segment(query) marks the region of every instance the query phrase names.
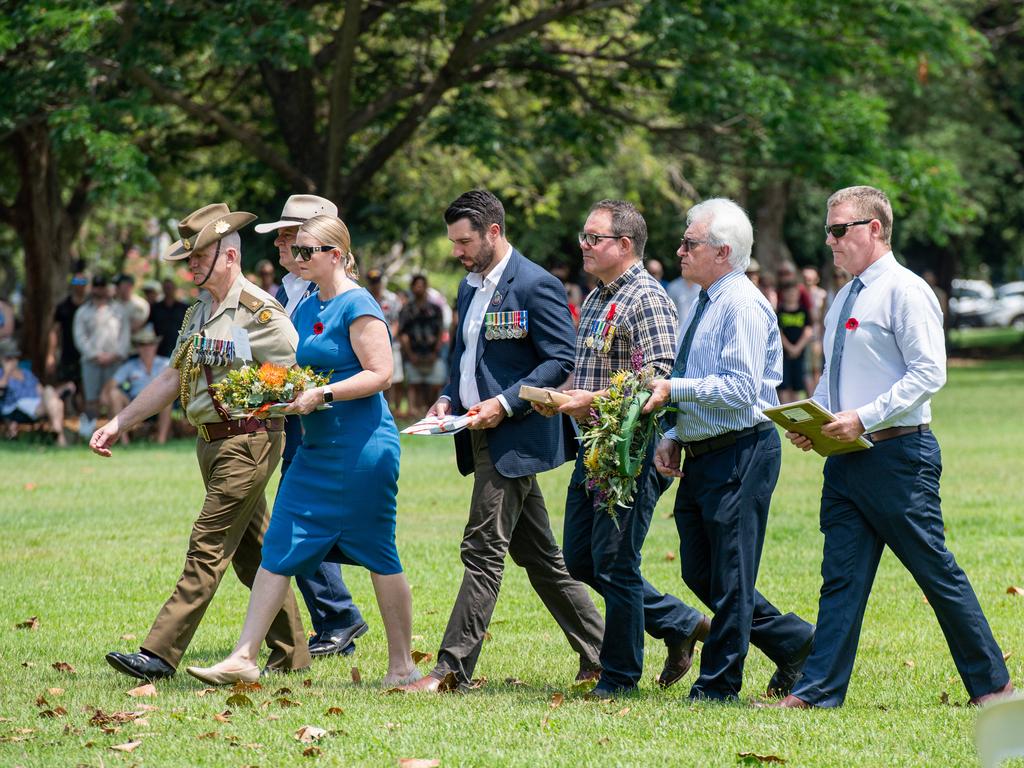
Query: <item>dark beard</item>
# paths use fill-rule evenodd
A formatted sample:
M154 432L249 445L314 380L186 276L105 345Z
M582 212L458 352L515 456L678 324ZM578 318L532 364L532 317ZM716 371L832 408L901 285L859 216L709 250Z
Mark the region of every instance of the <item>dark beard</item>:
M481 249L478 259L471 270L472 272L479 273L486 271L493 264L496 253L494 246L491 245L484 239L481 244Z

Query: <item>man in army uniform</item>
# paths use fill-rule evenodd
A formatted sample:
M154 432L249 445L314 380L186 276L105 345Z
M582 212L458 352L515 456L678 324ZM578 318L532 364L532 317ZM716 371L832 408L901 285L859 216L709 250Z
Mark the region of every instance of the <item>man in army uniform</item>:
M155 379L128 406L92 435L90 449L107 458L120 434L180 398L188 419L198 429L197 455L206 490L205 502L192 530L185 565L174 592L162 608L138 654L109 653L105 658L116 670L136 678L152 680L173 675L230 562L241 581L250 587L261 561L262 539L269 519L264 490L281 457L284 440L283 419L232 419L210 388L247 361L257 365L267 362L293 366L298 335L277 301L242 276L239 229L256 218L250 213L232 211L223 203L203 207L181 220L178 226L180 237L161 257L171 261L187 259L196 286L206 290L186 314L170 366ZM271 650L267 671L287 671L306 668L311 662L294 594L290 594L266 637Z

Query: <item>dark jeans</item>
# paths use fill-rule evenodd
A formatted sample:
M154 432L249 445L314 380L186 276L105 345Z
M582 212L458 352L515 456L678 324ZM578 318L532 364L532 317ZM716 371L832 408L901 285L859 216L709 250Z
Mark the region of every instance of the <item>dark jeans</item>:
M778 664L786 662L807 643L814 628L793 613L783 615L755 589L771 497L779 475L781 459L780 439L774 428L744 437L731 446L684 461L682 479L673 510L680 539L681 572L685 583L713 613L710 633L704 643L700 659L700 675L690 690L690 698L735 699L740 692L744 662L751 642Z
M968 579L946 547L939 495L941 452L932 432L910 434L880 442L869 450L832 457L825 462L820 518L824 541L821 594L814 647L793 694L808 703L824 707L840 706L846 697L865 609L883 548L887 545L916 580L936 615L960 675L971 697L987 694L1004 686L1010 680L1005 662Z
M485 431L473 431L471 435L474 458L474 485L469 517L463 536L461 555L465 570L462 583L442 641L433 675L440 678L453 671L460 685L467 685L471 680L500 589L506 553L526 571L532 587L556 621L572 649L579 655L581 667L592 668L598 665L601 640L604 628L601 617L585 587L569 575L551 530L545 503L535 476L508 478L498 472L491 459Z
M579 453L567 494L564 526L563 551L569 574L592 587L604 598L606 608L605 629L600 658L603 670L599 686L611 690L634 688L640 680L643 662L644 631L669 643L678 643L696 630L703 615L671 595L660 593L642 577L640 570L642 545L648 530L655 505L667 485L660 480L652 465L653 443L638 479L637 490L631 508L617 507L618 529L604 507L595 508L593 496L585 486L584 451Z
M315 634L310 640L310 644L326 639L334 632L363 623L363 618L342 578L340 564L324 562L318 568L314 576L307 578L296 574L295 581L308 609ZM286 456L294 456L295 448L289 453L287 446L292 443L292 416L286 421ZM282 480L290 465L291 459L281 461L281 474ZM298 441L301 445L301 426Z

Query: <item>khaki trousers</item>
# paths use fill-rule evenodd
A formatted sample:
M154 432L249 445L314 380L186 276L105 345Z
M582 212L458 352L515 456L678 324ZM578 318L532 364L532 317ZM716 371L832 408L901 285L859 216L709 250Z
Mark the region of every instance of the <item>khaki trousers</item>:
M206 490L204 505L193 526L183 571L172 594L160 611L142 647L177 668L230 563L241 582L251 588L261 561L262 540L270 517L265 498L265 488L281 457L284 439L284 432L257 432L208 443L201 438L197 440L197 455ZM267 667L280 670L301 669L312 663L294 594L289 590L284 606L275 618L265 639L271 651Z
M584 585L568 574L559 548L552 533L544 500L535 475L507 479L492 464L485 431L473 431L474 485L470 513L461 548L464 578L444 635L433 675L440 678L453 671L461 686L470 682L496 602L503 574L506 553L526 571L532 586L565 635L571 647L580 657L581 667L598 668L601 642L604 631L603 621Z

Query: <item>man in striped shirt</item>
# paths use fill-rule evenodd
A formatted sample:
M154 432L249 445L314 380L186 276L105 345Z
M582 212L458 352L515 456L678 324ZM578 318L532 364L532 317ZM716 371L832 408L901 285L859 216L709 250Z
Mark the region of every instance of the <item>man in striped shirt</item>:
M600 592L606 603L606 622L600 658L602 669L600 680L589 696L602 699L635 689L642 673L644 631L666 642L669 654L658 682L665 688L682 678L690 668L695 644L706 635L709 619L671 595L662 595L640 575L640 550L647 533L655 505L665 487L652 467L653 444L640 474L631 508L617 507L618 527L586 485L583 450L579 453L567 494L562 551L569 574ZM576 344L574 388L565 392L573 398L558 409L581 422L589 421L593 398L609 386L613 372L631 367L631 356L637 349L660 375L668 374L675 356L676 320L674 305L658 282L643 268L642 259L647 236L646 222L634 206L625 201L605 200L595 203L579 236L584 270L598 279L598 285L584 301ZM535 406L541 412L551 416L557 411Z
M769 695L788 695L806 659L813 641L813 627L793 613L783 615L755 589L771 496L780 472L781 440L762 410L778 404L776 388L781 380L782 349L775 313L766 299L745 276L753 239L752 227L743 209L728 199L711 199L694 206L687 215L687 226L679 252L682 276L702 287L689 319L670 378L652 381L652 395L644 410L650 412L671 402L678 407L676 424L658 444L654 461L658 472L681 479L673 512L679 534L682 576L688 587L715 613L701 656L700 674L690 691L690 698L721 700L738 699L748 645L752 642L779 666L768 687Z

